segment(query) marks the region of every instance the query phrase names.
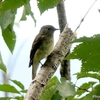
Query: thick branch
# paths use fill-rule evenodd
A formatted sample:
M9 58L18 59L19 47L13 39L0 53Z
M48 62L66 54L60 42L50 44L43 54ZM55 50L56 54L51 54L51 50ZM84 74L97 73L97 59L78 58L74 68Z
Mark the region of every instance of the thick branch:
M68 53L71 46L71 42L75 39L75 36L71 30L72 29L70 29L66 26L64 30L60 35L60 37L54 49L50 55L48 57L46 61L42 67L39 72L36 76L34 80L30 85L27 93L24 99L25 100L38 100L40 96L43 91L45 86L50 78L52 77L56 70L58 66L64 58L67 53Z

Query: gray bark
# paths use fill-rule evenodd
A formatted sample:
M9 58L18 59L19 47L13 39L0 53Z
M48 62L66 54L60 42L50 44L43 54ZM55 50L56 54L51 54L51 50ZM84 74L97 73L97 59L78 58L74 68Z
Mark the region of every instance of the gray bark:
M58 22L59 22L60 32L62 32L64 28L67 23L66 13L64 4L64 0L61 0L57 6ZM70 60L63 60L61 63L60 73L61 77L65 77L67 80L71 80L70 73ZM66 55L66 56L70 53L70 49L69 51Z

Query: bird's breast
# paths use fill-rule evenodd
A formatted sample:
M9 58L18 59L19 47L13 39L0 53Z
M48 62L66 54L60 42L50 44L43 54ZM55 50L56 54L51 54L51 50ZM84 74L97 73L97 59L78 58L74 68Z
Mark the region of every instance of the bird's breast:
M47 38L43 40L40 46L37 50L34 56L35 59L39 58L38 59L39 61L44 58L48 56L51 52L53 49L54 43L54 39L52 38Z

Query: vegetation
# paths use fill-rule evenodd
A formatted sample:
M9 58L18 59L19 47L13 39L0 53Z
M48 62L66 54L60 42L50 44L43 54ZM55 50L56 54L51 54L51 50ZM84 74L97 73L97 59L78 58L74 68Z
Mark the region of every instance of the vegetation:
M100 38L100 34L99 34L88 37L82 37L72 42L75 43L80 43L74 49L71 54L66 57L65 60L70 59L79 59L81 62L81 70L80 72L75 74L77 77L77 81L80 79L87 78L89 77L94 79L98 81L89 81L86 83L84 83L80 86L75 86L77 85L63 78L59 81L57 77L54 77L50 80L45 88L45 89L40 98L40 100L100 100L100 82L99 84L100 78ZM19 7L23 6L24 8L21 20L25 20L28 18L25 16L30 15L33 19L36 24L36 22L33 12L31 11L30 0L3 0L5 1L0 1L0 24L2 32L2 36L7 46L12 54L13 54L14 49L16 41L16 37L15 33L13 29L14 22L16 13ZM23 100L24 96L24 95L27 91L22 83L17 80L13 80L8 78L8 81L12 82L13 83L19 87L18 90L15 86L11 85L7 82L5 82L2 84L0 84L0 91L12 93L17 95L13 96L0 97L0 100L11 100L9 99ZM51 0L51 2L50 2L47 0L37 0L38 4L38 7L41 13L41 14L46 10L54 7L58 4L60 0ZM1 69L5 76L7 72L7 67L3 62L1 52L0 54L0 71Z

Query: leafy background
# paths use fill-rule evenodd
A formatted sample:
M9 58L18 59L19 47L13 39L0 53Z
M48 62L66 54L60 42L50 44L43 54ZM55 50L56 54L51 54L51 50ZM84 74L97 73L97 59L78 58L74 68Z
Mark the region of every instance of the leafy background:
M56 13L56 9L50 9L53 7L60 1L55 1L55 3L51 3L54 5L52 5L46 1L46 4L50 4L43 8L42 0L38 0L38 9L37 7L36 0L35 3L31 1L29 4L29 0L20 0L20 2L15 1L11 0L4 0L4 3L0 2L0 25L2 29L1 31L2 33L0 37L1 38L0 45L0 51L2 56L0 56L0 69L6 73L7 71L8 75L6 76L10 77L9 82L12 84L1 84L6 81L0 78L1 80L0 89L2 91L17 93L17 96L14 97L18 99L19 100L23 100L23 96L31 81L31 69L27 69L30 47L31 49L31 44L40 27L45 24L51 24L55 26L56 27L58 27L57 17ZM77 43L81 43L80 45L76 44L78 45L69 57L69 58L76 59L76 58L82 61L82 68L80 62L75 60L71 62L71 69L72 73L76 73L78 79L77 84L75 84L76 78L72 74L72 79L73 83L78 86L76 93L79 96L84 93L88 93L88 89L92 89L92 92L89 91L89 93L84 99L88 100L88 99L92 100L92 94L98 94L99 96L99 89L100 85L99 84L95 86L94 85L98 83L99 79L99 51L99 38L100 36L98 35L93 36L91 35L98 34L100 31L99 25L100 13L98 12L99 6L99 1L98 1L91 10L86 18L84 22L81 26L78 32L78 37L83 36L91 36L93 37L84 37L75 41ZM74 0L70 0L66 2L65 1L67 16L67 18L69 25L72 29L74 31L77 26L79 22L86 12L91 4L92 4L93 0L89 1L85 0L82 1L78 0L72 1ZM50 98L54 100L55 100L56 97L63 98L61 97L65 98L68 97L68 100L74 100L73 97L75 91L75 87L72 83L68 85L70 83L63 79L62 78L60 82L55 76L50 82L49 87L47 86L48 87L44 90L48 93L50 88L51 92L55 89L53 93ZM62 86L66 86L66 83L68 87L64 90L66 91L67 88L68 92L66 95L65 92L61 90ZM90 82L84 83L79 87L78 83L87 82L85 81L90 80ZM57 37L59 33L58 31L55 36L56 42L58 38ZM43 99L48 97L49 96L43 97L45 93L44 91L44 93L40 99L44 98ZM45 8L47 9L49 6L50 10L44 12ZM84 80L83 77L91 77ZM4 73L3 75L0 73L2 76L7 78ZM29 80L28 83L26 83L26 79L30 79ZM15 21L14 20L15 16L16 12L17 14ZM58 76L59 70L57 74L57 75L59 79L59 74ZM79 71L80 66L81 67L81 71ZM19 7L21 8L17 10L18 6ZM28 18L27 15L31 15ZM27 21L23 21L21 20L26 20L27 18ZM13 28L13 23L14 25L14 31ZM21 7L23 5L24 9ZM94 65L94 67L90 67L93 65ZM36 28L35 30L35 26L36 24ZM7 34L5 33L9 33L9 35ZM92 64L91 66L91 62L92 60ZM0 99L3 100L3 98ZM31 10L32 7L32 12ZM74 13L76 12L77 14ZM41 16L39 15L42 14ZM89 56L90 58L87 57Z

